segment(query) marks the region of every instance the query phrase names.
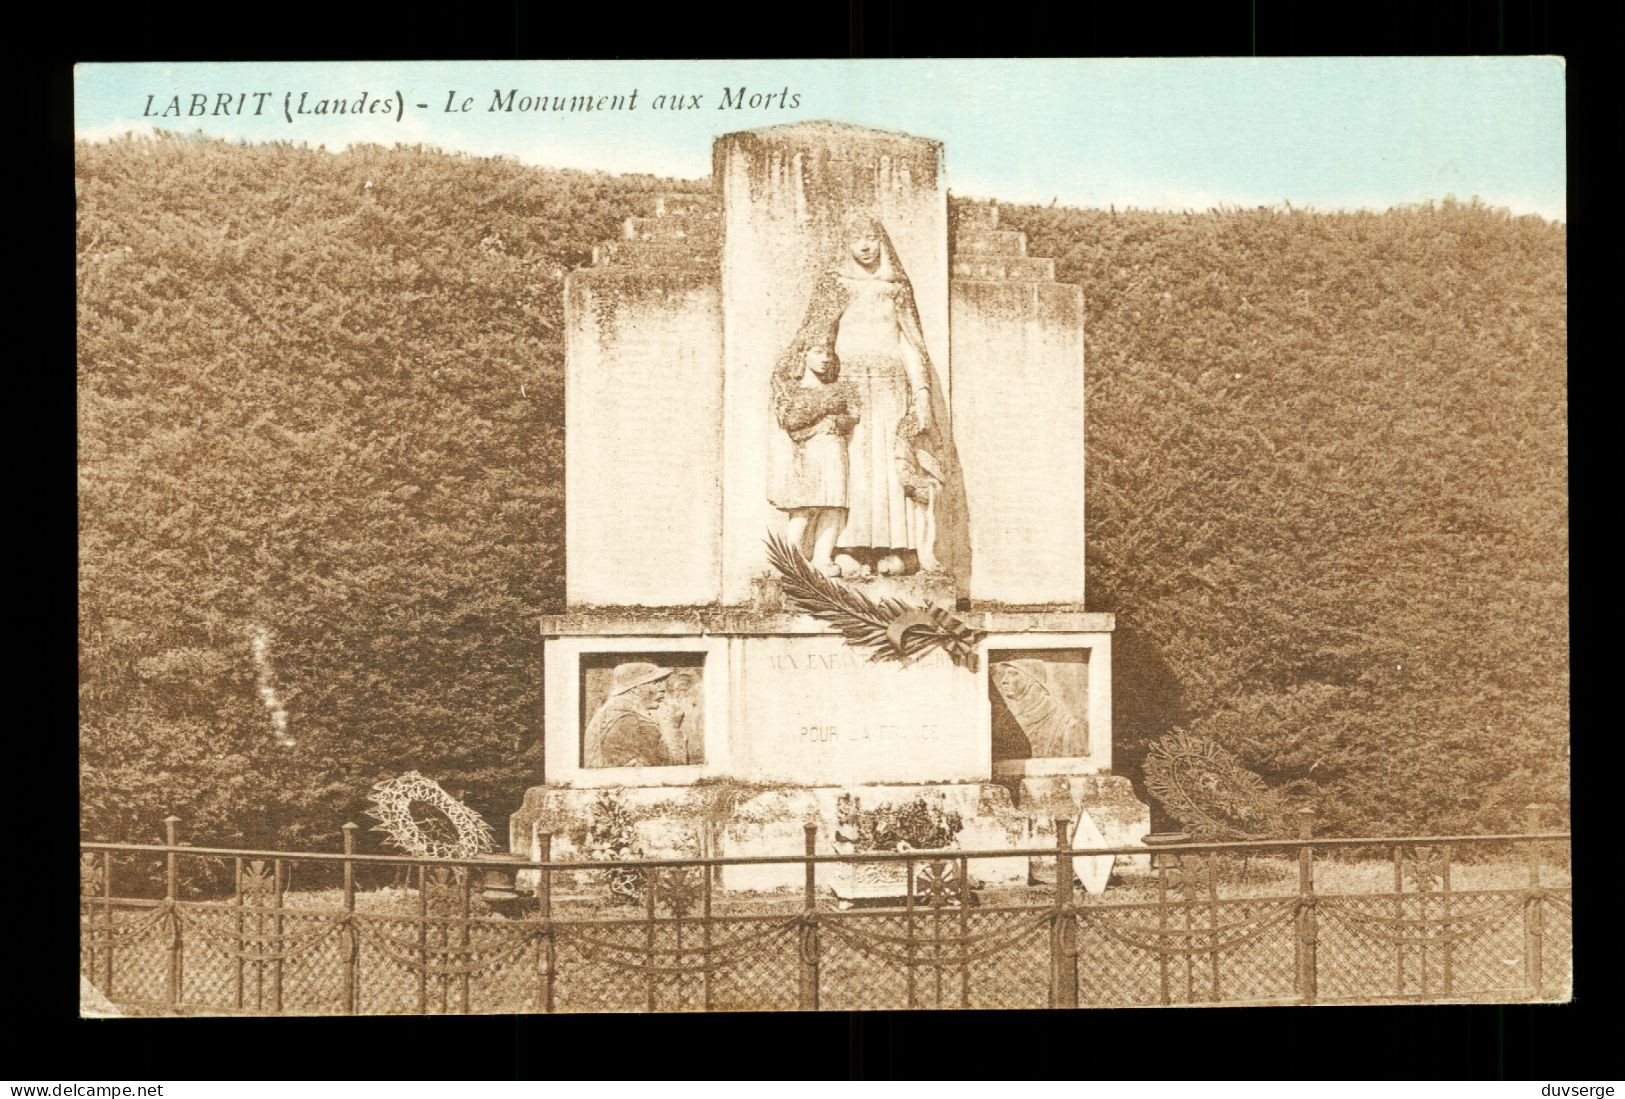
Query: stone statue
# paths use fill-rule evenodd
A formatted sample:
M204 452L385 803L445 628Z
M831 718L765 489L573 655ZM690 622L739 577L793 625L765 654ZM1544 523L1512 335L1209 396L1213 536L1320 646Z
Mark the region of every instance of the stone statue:
M778 470L769 500L788 515L787 538L813 566L831 577L841 573L832 558L837 538L848 518L849 441L861 416L860 403L853 383L839 380L840 365L833 348L833 333L804 329L785 352L774 371L771 386L773 412L779 427L786 431L794 448L789 462Z
M608 696L589 721L585 729L583 765L589 767L666 766L685 762L680 758L673 758L661 720L667 680L673 670L644 662L630 662L614 667Z
M869 216L851 216L843 223L840 256L814 287L802 333L833 333L833 348L864 412L850 442L845 525L834 540L837 550L861 550L878 557L878 572L903 572L901 551L913 550L923 571L941 569L934 551L935 503L943 482L931 408L931 366L911 285L882 223Z

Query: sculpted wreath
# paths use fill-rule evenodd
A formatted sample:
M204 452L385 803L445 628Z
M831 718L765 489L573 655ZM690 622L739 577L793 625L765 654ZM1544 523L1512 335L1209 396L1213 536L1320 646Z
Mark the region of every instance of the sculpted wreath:
M479 814L451 796L435 782L414 770L396 778L376 783L370 799L374 805L368 814L381 822L373 830L388 833L391 843L413 855L431 858L472 858L494 848L494 832ZM456 832L456 840L450 841L437 837L423 828L432 819L418 819L412 812L419 807L425 807L443 817Z
M1264 839L1278 827L1284 808L1280 795L1255 774L1241 765L1228 751L1207 738L1178 733L1154 741L1144 764L1147 789L1191 834L1203 839Z

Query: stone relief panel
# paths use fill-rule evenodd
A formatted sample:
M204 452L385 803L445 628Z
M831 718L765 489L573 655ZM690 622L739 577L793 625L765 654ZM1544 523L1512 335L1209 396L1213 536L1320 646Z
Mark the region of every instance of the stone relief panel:
M1083 757L1090 754L1088 707L1089 649L1023 649L988 651L988 686L992 716L992 747L994 760Z
M722 290L725 372L723 602L747 602L764 568L763 534L782 531L824 575L901 574L940 567L957 578L969 560L956 502L962 497L948 417L947 211L940 142L832 123L806 123L722 136L714 146L713 165L723 212Z
M584 653L581 658L581 766L585 768L685 766L704 763L704 728L703 695L704 654L675 652L625 653Z
M937 571L935 502L945 484L943 449L932 415L933 371L910 279L881 220L851 211L843 219L833 261L816 279L801 328L776 367L771 388L774 419L787 436L769 451L774 473L769 501L788 514L788 538L824 575L857 575L864 554L874 557L879 572Z

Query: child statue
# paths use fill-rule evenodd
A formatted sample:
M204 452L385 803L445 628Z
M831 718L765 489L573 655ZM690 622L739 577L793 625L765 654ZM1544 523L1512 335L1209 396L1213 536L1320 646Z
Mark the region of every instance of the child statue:
M840 365L833 348L833 333L803 330L780 359L772 376L771 393L774 418L793 443L793 455L777 473L769 501L787 514L787 540L825 576L841 575L832 558L836 540L847 521L848 446L854 429L862 414L854 385L839 380Z

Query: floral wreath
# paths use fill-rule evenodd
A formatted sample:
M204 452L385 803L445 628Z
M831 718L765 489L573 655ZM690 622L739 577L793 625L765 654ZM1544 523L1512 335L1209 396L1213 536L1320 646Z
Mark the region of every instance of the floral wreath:
M478 813L451 796L437 783L414 770L375 784L370 799L374 807L367 814L380 822L373 830L389 834L389 842L415 856L443 859L473 858L494 848L494 832ZM411 810L416 805L426 805L444 816L458 834L455 843L437 839L423 829L423 822L413 818Z

